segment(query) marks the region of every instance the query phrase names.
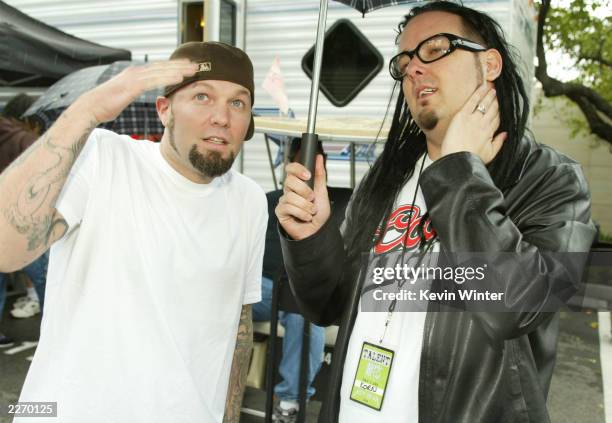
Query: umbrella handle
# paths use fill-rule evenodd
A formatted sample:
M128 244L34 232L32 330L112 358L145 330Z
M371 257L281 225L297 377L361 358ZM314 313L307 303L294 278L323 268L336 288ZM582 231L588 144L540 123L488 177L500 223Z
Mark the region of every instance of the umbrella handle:
M318 135L314 133L303 133L302 138L300 152L300 160L301 164L305 166L309 171L312 177L306 182L311 189L314 188L315 170L316 156L318 139Z

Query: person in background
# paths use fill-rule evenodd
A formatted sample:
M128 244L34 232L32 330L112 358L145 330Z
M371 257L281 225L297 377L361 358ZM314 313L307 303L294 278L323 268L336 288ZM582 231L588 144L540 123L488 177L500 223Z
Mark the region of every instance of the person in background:
M296 421L299 409L298 397L299 393L299 381L303 335L304 319L301 314L279 311L279 320L285 329L282 345L282 356L279 366L279 372L282 379L274 388L275 396L277 400L274 409L273 420L282 423L292 423ZM283 193L283 189L267 192L269 219L266 234L266 243L264 256L262 282L262 301L253 305L253 321L269 321L271 317L273 281L279 274L279 270L284 271L278 231L278 221L274 213L274 209ZM307 400L316 393L312 383L322 364L325 342L325 328L311 324L310 329L309 354L309 365L307 377ZM351 191L344 188L327 187L332 205L332 219L340 223L344 217L344 213ZM291 140L288 156L290 161L298 160L301 147L301 138L295 138ZM321 142L316 146L319 154L325 155Z
M21 117L36 99L25 94L19 94L8 101L0 116L0 174L7 167L23 152L35 142L39 135L37 127L28 120ZM27 295L16 300L11 314L17 318L25 318L40 313L43 302L48 259L48 250L36 260L21 270L30 278L26 283ZM0 272L0 318L1 320L6 300L6 291L9 274ZM12 338L0 333L0 348L11 346L14 342Z

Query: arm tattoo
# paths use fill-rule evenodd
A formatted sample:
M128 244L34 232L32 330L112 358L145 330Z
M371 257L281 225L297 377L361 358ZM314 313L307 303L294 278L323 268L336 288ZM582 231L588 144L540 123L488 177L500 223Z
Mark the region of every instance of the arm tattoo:
M253 342L253 330L251 305L243 305L239 324L235 350L232 363L229 384L226 401L225 410L224 423L238 423L240 418L240 412L247 376Z
M40 150L52 157L50 166L37 172L19 188L16 202L3 209L2 213L8 221L18 232L27 238L27 250L31 251L41 248L47 249L51 240L56 239L64 235L68 228L67 223L54 209L55 204L72 166L97 123L92 121L88 127L76 141L67 147L58 145L48 133L44 135L37 141L6 169L5 174L20 167L35 152ZM69 118L64 114L61 119Z

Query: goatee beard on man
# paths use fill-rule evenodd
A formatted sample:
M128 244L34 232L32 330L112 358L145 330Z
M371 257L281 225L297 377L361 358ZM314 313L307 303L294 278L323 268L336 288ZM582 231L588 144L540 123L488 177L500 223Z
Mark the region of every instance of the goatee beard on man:
M434 110L424 110L417 115L415 120L417 124L421 130L430 130L434 129L438 122L438 116Z
M213 178L225 174L232 166L235 159L235 154L231 151L229 157L224 158L217 152L209 152L205 155L198 151L196 145L193 145L189 153L189 158L190 162L195 169L199 171L202 175Z

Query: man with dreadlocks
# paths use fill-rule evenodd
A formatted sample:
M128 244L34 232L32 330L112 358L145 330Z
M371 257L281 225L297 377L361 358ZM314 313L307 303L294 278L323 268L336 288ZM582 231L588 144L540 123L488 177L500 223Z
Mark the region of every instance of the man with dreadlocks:
M312 175L297 162L287 166L288 177L276 212L281 226L283 254L293 288L304 314L318 325L339 324L328 398L319 419L324 422L461 422L470 423L549 422L546 401L555 358L559 319L554 309L545 308L552 292L563 291L562 301L571 296L583 267L544 257L547 252L588 252L595 232L590 217L590 195L580 166L569 158L532 140L525 129L530 103L499 25L485 14L454 3L438 1L411 10L399 27L399 52L390 62L391 75L401 86L389 136L382 153L355 192L341 232L329 219L330 211L321 157L317 158L313 191L305 183ZM380 254L396 251L401 254L423 248L424 243L430 251L459 252L520 253L521 265L509 260L496 262L502 293L512 297L506 304L528 299L531 308L502 310L508 312L439 312L431 303L423 313L365 313L360 305L363 252L371 263Z

